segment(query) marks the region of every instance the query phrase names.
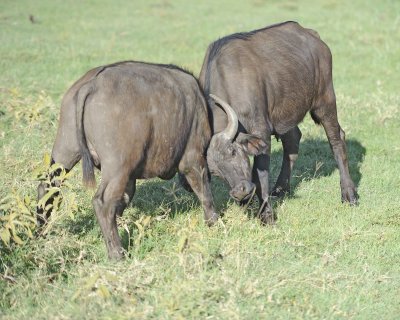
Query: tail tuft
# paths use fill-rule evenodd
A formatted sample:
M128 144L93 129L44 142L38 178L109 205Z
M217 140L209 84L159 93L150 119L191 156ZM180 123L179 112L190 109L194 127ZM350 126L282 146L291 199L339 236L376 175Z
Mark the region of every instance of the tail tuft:
M82 155L82 165L83 181L83 185L88 188L95 188L96 186L96 181L94 171L94 167L93 162L91 156L89 152L84 152L88 150L84 150L83 154Z

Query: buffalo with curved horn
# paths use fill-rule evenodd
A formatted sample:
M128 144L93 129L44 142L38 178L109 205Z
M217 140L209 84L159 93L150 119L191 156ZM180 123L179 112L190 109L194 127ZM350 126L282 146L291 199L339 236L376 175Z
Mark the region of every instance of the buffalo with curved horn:
M237 155L246 154L255 156L252 172L252 179L256 186L256 192L261 203L259 215L263 223L273 223L275 218L268 200L269 192L269 168L271 141L272 134L282 140L284 153L281 171L271 194L281 196L290 191L290 182L291 172L298 155L301 133L298 125L309 111L315 123L323 125L339 169L342 201L357 204L356 189L349 172L344 132L338 123L336 101L332 80L332 59L330 49L320 38L316 31L302 27L296 22L289 21L250 32L233 34L222 38L210 44L205 56L199 79L206 95L212 97L211 93L216 94L227 102L214 101L220 105L228 103L233 108L238 120L237 132L231 129L222 149L220 144L211 143L208 152L210 170L215 171L229 182L235 175L228 176L214 168L221 168L220 162L235 165L227 171L242 174L242 164L235 163ZM214 134L222 131L228 121L226 115L210 100L210 108L212 112Z
M58 131L52 151L52 163L60 163L68 172L82 159L84 185L95 186L94 166L101 170L101 182L93 199L93 206L107 247L109 259L122 259L123 252L115 218L121 214L135 193L136 180L157 177L170 180L178 170L202 203L206 224L211 225L219 218L214 208L209 179L209 167L225 176L232 187L232 195L237 198L243 198L255 188L250 179L250 170L248 157L244 154L236 159L236 165L247 168L247 172L230 172L230 164L215 164L216 152L208 159L207 148L211 145L225 146L231 141L233 134L237 129L237 117L229 106L218 98L214 97L228 115L228 125L221 133L213 136L209 115L208 104L196 79L189 73L173 65L161 65L130 61L126 61L92 69L71 86L63 97ZM43 208L38 208L38 222L43 223L51 212L43 212ZM42 198L46 192L47 185L43 181L38 188L38 199ZM54 199L49 198L44 207Z

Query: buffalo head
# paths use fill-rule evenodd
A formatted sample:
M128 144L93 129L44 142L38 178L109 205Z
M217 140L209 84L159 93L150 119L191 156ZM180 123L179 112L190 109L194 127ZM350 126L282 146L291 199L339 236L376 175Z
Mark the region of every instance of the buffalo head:
M251 169L249 157L256 155L266 148L266 144L260 138L250 134L238 133L238 118L234 110L226 102L210 93L210 97L221 106L227 115L228 121L227 127L221 132L213 135L207 153L207 160L209 169L211 173L224 179L229 185L231 189L230 194L234 199L239 201L248 199L254 191L255 186L251 179Z

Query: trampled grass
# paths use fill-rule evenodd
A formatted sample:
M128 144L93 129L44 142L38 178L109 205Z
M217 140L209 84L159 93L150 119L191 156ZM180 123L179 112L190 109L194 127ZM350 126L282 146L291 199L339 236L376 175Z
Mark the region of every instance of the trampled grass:
M137 60L178 64L198 74L206 48L211 41L230 33L255 29L284 20L297 20L304 26L315 29L330 47L334 58L334 78L341 124L346 132L351 171L360 195L360 206L350 207L340 203L339 176L322 128L315 126L308 117L301 125L303 136L292 183L292 194L273 205L279 219L276 227L262 227L253 216L256 204L246 212L229 199L227 190L221 182L213 178L213 192L217 208L224 216L217 226L207 229L202 220L202 211L196 198L179 188L177 179L169 181L153 180L141 182L133 202L119 222L121 236L130 257L121 263L108 263L102 238L91 204L92 191L82 189L79 166L64 191L78 209L70 211L63 207L46 237L25 240L23 245L0 246L0 319L80 319L171 318L264 319L313 318L398 319L400 315L400 94L400 2L387 0L378 2L329 0L325 1L200 1L196 2L160 0L154 1L7 1L0 2L0 198L14 194L35 199L37 182L32 174L46 152L50 152L56 131L60 100L66 89L87 70L95 66L122 60ZM274 142L272 158L272 182L278 176L281 155L281 144Z

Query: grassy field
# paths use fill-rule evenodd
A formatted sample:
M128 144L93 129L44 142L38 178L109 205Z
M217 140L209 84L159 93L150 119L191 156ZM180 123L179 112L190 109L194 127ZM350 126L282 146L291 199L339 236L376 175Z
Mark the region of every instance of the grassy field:
M93 191L82 189L80 167L74 170L68 187L63 190L66 201L53 220L45 237L30 239L23 235L21 245L12 241L8 247L0 239L0 319L143 319L150 318L173 319L399 319L400 310L400 2L387 0L377 2L356 0L292 1L182 1L155 0L147 1L25 1L1 0L0 6L0 199L12 206L0 208L0 218L33 210L37 183L34 170L39 167L46 152L50 152L56 131L60 100L66 89L87 70L96 66L122 60L137 60L178 64L198 74L209 42L227 34L254 29L285 20L296 20L304 26L315 29L330 47L334 58L334 78L341 124L347 134L351 174L358 187L360 206L352 207L341 204L338 172L322 128L315 126L308 116L300 126L303 133L299 159L295 168L291 196L273 204L279 219L275 227L263 227L252 215L257 211L256 203L245 212L229 198L227 189L218 179L213 179L213 192L217 208L224 216L217 226L207 229L202 220L202 211L196 198L179 188L176 178L170 181L152 180L140 182L133 202L119 222L120 234L131 257L120 263L108 262L100 230L91 205ZM282 146L274 141L272 159L272 181L278 177Z

